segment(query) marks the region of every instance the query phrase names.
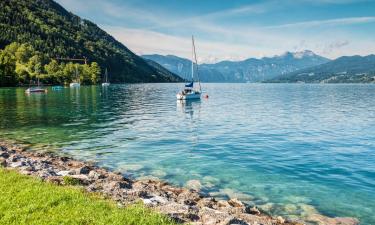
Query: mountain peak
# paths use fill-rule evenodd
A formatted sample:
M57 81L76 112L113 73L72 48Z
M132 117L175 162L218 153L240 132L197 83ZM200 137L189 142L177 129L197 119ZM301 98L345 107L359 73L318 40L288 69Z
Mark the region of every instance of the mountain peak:
M309 50L303 50L305 51L301 51L295 52L293 54L294 58L300 58L309 57L316 56L316 55L313 51Z
M291 52L289 51L285 52L285 53L275 57L283 58L288 57L289 57L297 59L301 59L307 57L312 57L317 56L313 51L309 50L304 50L302 51Z

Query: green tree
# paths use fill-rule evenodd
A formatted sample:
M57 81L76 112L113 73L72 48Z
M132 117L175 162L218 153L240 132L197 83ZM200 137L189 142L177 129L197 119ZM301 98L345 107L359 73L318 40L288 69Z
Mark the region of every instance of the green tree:
M43 67L42 65L41 56L40 58L39 54L37 54L33 56L29 59L27 66L28 70L30 74L31 78L35 78L40 76L42 72Z
M89 65L74 64L70 62L66 64L60 63L54 59L51 60L48 55L34 50L32 46L27 44L21 44L14 42L7 46L1 51L2 57L1 78L1 86L7 85L26 84L36 80L36 78L40 78L45 82L51 84L59 84L71 82L76 79L78 74L81 84L95 84L99 81L100 69L98 63L94 62Z
M100 68L98 64L99 63L94 62L92 64L91 62L90 70L91 80L92 84L97 84L100 80L101 69Z
M80 65L79 68L80 79L82 84L91 84L91 79L90 81L91 75L90 66L86 64L82 65Z
M13 56L7 52L2 50L0 50L0 86L14 86L16 83L15 65L15 60Z
M17 61L18 62L22 64L27 64L28 60L33 56L35 52L31 45L27 44L22 44L21 43L15 52L15 56Z
M62 71L60 71L60 67L57 61L52 59L50 63L45 65L44 68L45 72L46 70L46 74L47 78L52 82L50 83L56 83L60 84L64 83L64 80L62 75Z
M63 76L66 83L72 82L72 81L76 79L75 75L76 71L76 68L74 64L70 62L66 64L63 69Z

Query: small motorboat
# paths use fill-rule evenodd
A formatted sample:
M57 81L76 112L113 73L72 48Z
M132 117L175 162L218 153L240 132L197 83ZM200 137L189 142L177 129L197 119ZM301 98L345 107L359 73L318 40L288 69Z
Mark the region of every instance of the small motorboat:
M199 79L198 70L198 66L195 49L194 37L192 37L192 66L191 64L192 75L191 82L190 82L186 84L185 83L184 90L180 92L176 95L178 101L179 100L187 100L200 99L201 97L202 90L201 89L201 85ZM198 79L197 80L199 85L199 89L194 89L194 74L195 72ZM195 68L194 63L194 61L196 66Z
M56 91L61 90L65 87L61 86L52 86L52 90Z

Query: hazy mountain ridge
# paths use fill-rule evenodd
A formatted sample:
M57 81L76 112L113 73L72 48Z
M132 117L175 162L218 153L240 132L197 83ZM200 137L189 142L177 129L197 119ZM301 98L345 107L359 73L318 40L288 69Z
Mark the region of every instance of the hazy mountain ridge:
M52 59L55 58L80 58L87 57L89 62L98 62L102 69L107 68L110 75L111 82L157 82L182 81L179 77L169 72L154 67L132 52L125 46L92 22L81 18L69 12L57 3L51 0L2 0L0 3L0 47L1 49L12 42L27 43L33 46L33 48L43 54L44 58Z
M287 52L283 55L271 57L264 57L260 59L251 58L241 61L223 61L213 64L203 64L199 66L199 71L200 79L205 82L258 82L271 79L281 74L286 74L297 70L314 66L328 62L330 60L307 50L306 51L296 52ZM142 57L156 62L173 72L184 78L189 78L191 75L191 60L186 59L171 55L161 56L163 55L143 55Z
M268 81L273 82L292 82L319 83L367 83L375 81L375 56L374 54L366 56L346 56L340 57L327 63L312 67L300 70L287 74L279 76Z

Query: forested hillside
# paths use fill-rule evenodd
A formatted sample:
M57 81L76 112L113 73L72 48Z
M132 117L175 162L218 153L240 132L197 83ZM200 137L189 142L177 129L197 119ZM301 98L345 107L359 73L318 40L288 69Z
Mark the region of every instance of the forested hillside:
M51 0L1 0L0 5L0 49L4 49L8 45L14 42L21 44L28 44L39 56L34 58L34 60L41 60L39 64L46 65L59 58L87 58L89 63L97 62L101 69L107 68L112 82L157 82L180 81L181 79L168 71L158 69L149 64L133 53L123 45L93 23L87 20L81 18L67 11L57 3ZM41 73L46 74L45 67L41 67ZM57 61L59 65L64 62Z

